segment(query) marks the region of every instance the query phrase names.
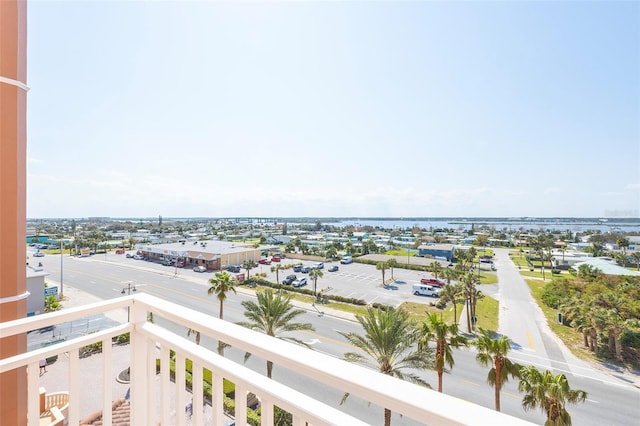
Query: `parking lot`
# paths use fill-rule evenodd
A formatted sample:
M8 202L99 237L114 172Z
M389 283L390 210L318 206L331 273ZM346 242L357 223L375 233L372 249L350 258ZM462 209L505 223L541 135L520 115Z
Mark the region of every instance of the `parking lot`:
M382 286L382 276L381 271L376 270L375 265L370 265L354 263L344 265L336 261L324 263L323 277L318 279L317 286L317 291L326 294L332 294L350 298L362 299L369 303L379 303L397 306L406 301L410 301L422 303L428 303L438 300L432 297L414 296L412 290L412 285L420 283L420 278L431 275L422 272L395 268L393 272L395 282L385 287ZM296 272L288 268L279 272L280 283L287 275L294 274L299 278L306 276L309 282L306 288L313 289L313 281L308 278L308 274ZM266 279L276 282L276 273L271 271L272 265L260 265L251 272L266 273ZM307 266L311 266L317 262L292 259L283 259L282 266L301 263ZM335 272L328 272L328 268L333 265L337 265L340 269ZM391 275L391 270L385 270L385 280L389 282Z
M397 306L406 301L428 304L437 300L437 298L413 295L412 285L419 283L422 277L430 277L430 273L394 268L393 275L395 281L390 284L391 274L391 269L385 270L385 279L389 285L382 287L382 273L373 265L354 263L341 265L339 261L324 262L323 277L318 279L317 286L317 291L326 294L333 294L348 298L362 299L369 303L378 303ZM200 281L204 284L213 276L214 270L201 273L194 272L191 268L175 268L175 266L164 266L160 263L133 259L110 253L107 260L156 270L170 274L175 274ZM279 262L273 262L269 265L259 264L251 270L250 275L266 274L266 279L276 283L276 273L270 270ZM279 270L279 280L281 284L287 275L295 274L298 279L306 276L308 283L302 288L313 289L313 281L309 278L308 273L295 272L290 267ZM318 262L286 258L278 263L284 267L299 264L310 267ZM337 265L340 269L335 272L327 271L331 265ZM247 273L243 268L239 273L230 273L234 276Z

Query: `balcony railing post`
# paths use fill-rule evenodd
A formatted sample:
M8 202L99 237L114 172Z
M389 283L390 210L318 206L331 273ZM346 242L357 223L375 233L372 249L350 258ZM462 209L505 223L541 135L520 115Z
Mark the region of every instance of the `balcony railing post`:
M147 319L147 313L145 309L135 303L135 299L132 299L130 307L130 320L132 321L134 330L130 333L130 343L131 347L130 360L130 376L131 398L130 402L131 406L131 425L144 425L151 424L153 413L149 413L149 404L147 404L147 392L151 385L147 373L148 347L146 339L142 333L137 332L138 328L143 326Z

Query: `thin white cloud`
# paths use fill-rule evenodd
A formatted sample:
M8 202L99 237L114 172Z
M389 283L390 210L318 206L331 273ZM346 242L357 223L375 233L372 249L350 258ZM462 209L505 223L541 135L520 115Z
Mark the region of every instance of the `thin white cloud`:
M634 183L632 184L627 184L625 187L625 189L635 191L640 191L640 183Z
M33 164L43 164L44 162L45 161L37 158L32 157L28 157L27 160L28 163Z

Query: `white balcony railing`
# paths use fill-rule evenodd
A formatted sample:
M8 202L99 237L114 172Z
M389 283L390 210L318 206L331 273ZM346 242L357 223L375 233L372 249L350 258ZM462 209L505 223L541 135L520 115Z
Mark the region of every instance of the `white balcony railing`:
M185 410L171 411L169 406L184 407L188 401L186 392L176 392L171 402L169 390L171 383L169 364L170 350L175 351L176 365L184 365L185 358L193 362L193 406L191 424L204 424L202 390L203 369L212 370L212 422L216 425L224 424L223 399L223 377L236 385L235 395L256 394L261 402L261 421L264 426L273 424L274 404L293 414L293 425L358 425L364 422L318 400L266 377L244 366L194 343L168 329L147 321L148 312L182 326L198 330L202 335L221 340L232 346L282 366L298 374L425 424L440 425L478 424L507 425L531 424L520 419L390 377L309 349L261 334L242 327L146 294L139 294L4 323L0 327L0 338L116 310L130 309L130 322L78 338L0 360L0 373L27 366L28 404L27 409L29 425L39 425L39 359L66 354L69 359L69 396L68 421L72 426L80 422L79 348L102 341L103 353L103 379L96 375L104 395L101 407L91 407L103 410L103 424L111 425L112 388L111 369L112 338L130 331L131 425L168 424L187 424ZM246 425L246 398L236 398L236 425ZM185 369L176 369L175 384L185 384ZM160 387L156 382L156 361L160 358ZM161 406L159 415L156 410L157 400Z

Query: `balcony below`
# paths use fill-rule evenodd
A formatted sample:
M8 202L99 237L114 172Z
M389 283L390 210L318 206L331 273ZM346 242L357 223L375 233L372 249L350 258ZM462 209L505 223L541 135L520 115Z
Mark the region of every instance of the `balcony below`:
M388 408L397 416L417 424L446 425L480 424L507 425L531 424L522 420L443 394L405 382L315 351L252 331L242 327L146 294L125 297L0 324L0 338L47 328L70 321L125 309L129 310L129 321L69 340L65 340L18 355L0 360L0 373L22 368L26 372L28 425L41 425L40 389L42 382L39 359L57 359L58 374L64 374L58 381L68 388L68 404L65 408L65 423L79 425L88 412L100 413L104 426L113 424L112 404L128 393L130 425L170 424L223 425L229 418L224 409L224 378L235 385L235 425L244 425L253 420L247 418L247 406L259 401L262 425L274 425L274 412L279 413L283 410L290 413L293 425L352 425L369 424L356 415L345 412L339 401L332 403L315 398L319 389L329 388L370 403L371 409L380 411L379 425L383 423L382 408ZM199 331L203 336L222 341L259 359L272 361L276 368L285 368L305 383L313 383L295 389L218 354L189 340L184 331L190 328ZM82 349L95 344L102 344L101 356L82 357ZM117 382L115 372L124 370L123 365L130 365L129 383ZM121 347L113 343L114 338L130 332L130 343ZM204 376L211 382L210 398L204 398ZM176 368L173 377L169 365L189 366L192 376L182 368ZM193 385L186 385L191 376Z

